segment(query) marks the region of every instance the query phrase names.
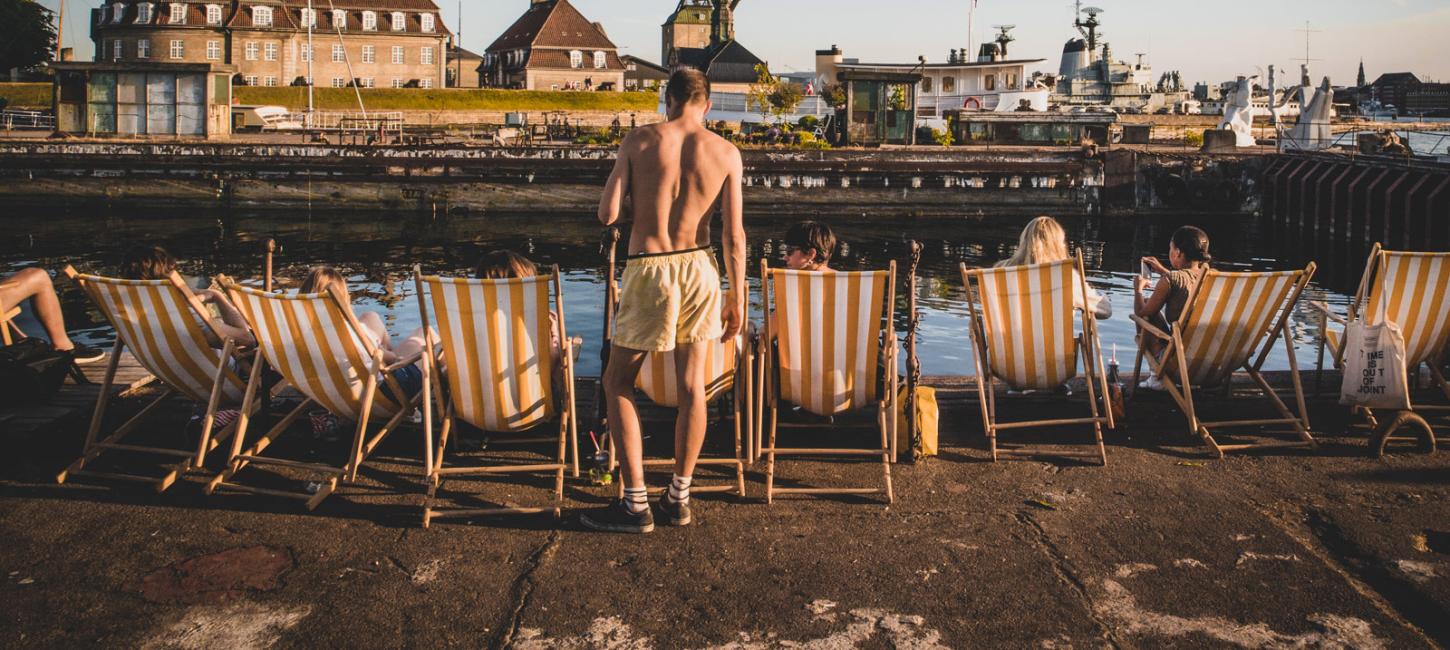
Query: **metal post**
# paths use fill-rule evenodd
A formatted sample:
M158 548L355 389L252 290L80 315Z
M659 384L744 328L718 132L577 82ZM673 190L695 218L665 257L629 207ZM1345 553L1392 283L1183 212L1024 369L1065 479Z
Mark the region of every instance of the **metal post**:
M916 352L916 340L920 317L917 308L917 273L924 248L920 242L914 240L909 243L911 258L908 274L907 307L909 315L906 340L907 368L907 394L904 412L906 416L908 437L913 461L921 460L921 433L918 426L918 405L916 391L920 381L921 369L920 362ZM897 369L893 368L889 370L894 373Z

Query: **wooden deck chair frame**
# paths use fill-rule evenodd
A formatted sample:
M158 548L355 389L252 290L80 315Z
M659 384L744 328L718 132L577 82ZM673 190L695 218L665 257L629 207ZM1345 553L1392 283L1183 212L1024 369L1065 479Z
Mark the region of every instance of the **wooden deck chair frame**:
M0 342L7 346L12 345L17 340L28 338L13 321L21 314L21 307L15 306L4 313L0 315Z
M425 281L433 278L425 278L418 266L414 267L415 283L423 327L427 333L429 353L424 354L424 422L426 494L423 503L423 528L429 528L434 519L549 513L557 517L563 513L565 471L571 469L578 476L577 414L573 341L568 337L564 316L563 285L559 268L556 264L550 271L549 281L553 294L553 306L556 317L555 333L563 343L564 395L555 395L558 426L557 436L514 436L492 442L507 445L557 442L557 455L552 463L500 464L443 467L449 442L460 418L445 386L446 372L459 370L445 368L442 344L434 339L432 324L434 317L443 318L428 307ZM513 474L536 474L551 471L555 476L555 505L543 507L436 508L437 495L445 478L471 476L497 476ZM435 441L433 433L435 410L442 415L441 429ZM542 371L551 376L552 367Z
M209 495L219 490L285 498L303 502L309 512L337 490L340 482L354 483L361 467L380 443L402 423L420 404L423 396L408 397L391 373L420 361L422 354L386 366L383 361L383 352L365 332L352 310L350 298L335 286L330 286L324 294L343 316L345 328L363 344L372 371L366 372L358 417L347 462L339 466L263 456L263 452L291 427L310 406L326 407L309 396L248 447L243 448L250 419L263 383L262 365L273 365L280 373L283 369L267 359L252 366L243 400L244 406L231 447L226 468L211 479L206 488ZM259 488L233 481L238 473L250 465L278 467L319 474L321 487L314 492ZM250 309L241 308L248 292L266 299L299 299L243 287L222 275L218 280L260 338L264 330L253 321ZM399 408L371 438L367 434L380 388L387 390L386 397ZM283 371L283 378L289 383L298 384ZM266 348L259 340L259 349Z
M886 376L881 381L880 391L874 400L877 411L877 427L880 432L880 448L786 448L778 446L779 410L782 401L780 352L775 325L772 278L778 272L793 272L770 268L767 260L761 260L761 289L765 323L760 341L758 366L761 370L761 382L756 386L761 396L758 435L765 437L757 445L758 453L766 458L766 504L773 503L775 495L884 495L887 504L894 502L891 472L898 420L899 378L897 370L897 342L894 329L896 266L894 260L888 266L881 313L873 314L872 333L883 336L877 359L866 360L873 376L884 366ZM812 487L777 488L774 484L778 456L793 457L881 457L883 486L879 488L847 487L832 488Z
M1110 429L1116 429L1111 407L1105 402L1108 390L1096 317L1093 311L1084 305L1074 305L1069 313L1079 313L1083 330L1070 338L1076 345L1072 355L1079 358L1086 381L1091 417L1031 420L1001 422L994 386L1002 378L993 364L991 352L994 346L1002 343L989 337L985 326L984 279L988 273L1002 273L1005 269L970 269L962 263L960 269L968 298L968 327L973 345L974 368L978 379L978 396L982 419L993 461L998 461L1001 456L1027 458L1051 455L1096 460L1106 467L1107 460L1102 431L1104 424ZM998 446L998 433L1002 431L1091 424L1096 452L1066 452L1050 453L1019 448L1005 449ZM1075 274L1072 281L1078 285L1075 289L1084 297L1092 295L1088 289L1082 258L1075 256L1069 261ZM1063 287L1067 291L1074 291L1073 287Z
M707 405L728 396L734 436L734 458L700 456L696 465L734 467L736 475L735 485L708 485L692 484L690 491L694 493L733 493L742 498L746 497L745 466L752 457L754 419L753 415L755 341L749 333L742 331L736 345L736 361L733 373L725 383L715 381L707 387ZM606 292L610 307L606 311L604 348L609 349L612 340L613 316L617 312L619 291L617 286L614 244L618 241L617 235L610 241L607 268L608 287ZM676 461L674 457L666 459L644 458L643 467L672 467ZM609 457L610 469L618 466L611 442ZM641 372L647 371L651 360L657 353L650 353ZM619 480L617 490L618 497L623 498L624 483ZM651 493L665 492L666 487L650 488ZM644 390L636 390L636 394L645 394Z
M1289 319L1304 289L1312 279L1317 267L1312 261L1304 270L1289 272L1295 276L1280 304L1274 306L1267 330L1249 333L1250 341L1257 340L1240 369L1248 374L1262 394L1280 414L1279 418L1206 421L1201 418L1196 402L1189 364L1179 362L1187 357L1182 332L1202 312L1213 283L1221 278L1238 279L1250 276L1273 276L1282 273L1226 273L1209 270L1205 276L1193 301L1168 333L1134 313L1130 317L1140 328L1140 337L1132 386L1135 395L1144 359L1163 383L1165 389L1187 418L1191 434L1198 435L1206 446L1221 460L1227 452L1290 448L1318 448L1311 433L1309 418L1297 360L1289 325ZM1298 414L1294 413L1263 376L1262 369L1274 344L1280 341L1284 342L1290 368L1292 392ZM1220 444L1213 435L1215 430L1271 426L1289 425L1299 440L1260 443ZM1145 352L1144 337L1153 337L1166 345L1157 357ZM1229 393L1234 369L1222 381L1225 394Z
M1345 342L1342 334L1337 336L1328 329L1331 322L1342 326L1364 317L1363 311L1384 289L1383 278L1387 271L1390 257L1403 255L1414 256L1446 256L1446 253L1418 253L1387 251L1377 242L1372 249L1359 285L1345 316L1334 314L1328 305L1318 300L1309 304L1321 317L1317 339L1316 395L1320 392L1323 381L1325 351L1330 348L1333 367L1342 368L1344 364ZM1389 443L1410 440L1414 438L1394 436L1396 432L1407 426L1420 430L1421 442L1426 452L1435 453L1442 438L1438 438L1423 414L1450 412L1450 405L1412 402L1409 411L1392 411L1392 416L1382 421L1374 409L1355 407L1355 413L1364 417L1372 431L1372 450L1377 457L1383 456ZM1442 369L1450 358L1450 326L1439 340L1429 342L1428 352L1423 361L1407 369L1412 382L1417 378L1420 363L1428 366L1432 383L1450 400L1450 384Z
M93 284L97 281L132 286L157 286L157 281L120 280L80 274L68 265L63 272L89 296L117 333L85 440L83 455L57 475L57 482L62 484L72 477L92 477L153 485L157 492L164 492L186 473L203 469L207 455L237 433L245 416L219 430L214 430L215 416L225 393L225 382L230 374L234 381L241 382L230 366L235 363L237 369L255 368L255 350L241 350L234 340L221 336L212 325L212 316L178 274L173 272L164 283L182 295L189 310L188 315L197 317L202 331L223 342L215 368L208 368L211 384L197 447L191 450L126 444L122 441L132 433L171 396L190 397L182 390L161 380L161 393L130 419L102 438L101 433L120 361L126 346L121 327ZM154 477L86 470L86 466L106 451L120 451L180 459L162 477ZM159 379L165 375L149 366L141 354L136 359ZM205 340L198 343L210 346Z

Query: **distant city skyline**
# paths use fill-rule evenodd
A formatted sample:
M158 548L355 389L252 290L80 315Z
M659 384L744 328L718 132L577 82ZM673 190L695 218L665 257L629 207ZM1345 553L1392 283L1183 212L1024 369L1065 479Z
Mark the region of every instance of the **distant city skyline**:
M1211 8L1179 0L1092 0L1083 4L1103 7L1103 40L1112 46L1114 58L1132 62L1143 52L1157 75L1178 69L1185 83L1225 81L1275 64L1295 79L1304 51L1304 21L1311 22L1310 64L1315 83L1328 74L1335 85L1353 85L1362 57L1370 82L1383 73L1409 71L1424 80L1450 81L1450 0L1318 0L1312 4L1279 1L1219 0ZM966 47L969 0L743 0L737 13L737 38L779 72L813 72L815 50L839 45L848 57L871 61L913 62L920 54L932 62L946 61L950 49ZM1063 43L1077 34L1072 27L1072 3L1067 0L979 0L973 49L994 34L993 24L1015 24L1012 58L1046 59L1032 68L1056 73ZM660 26L678 0L570 0L590 19L601 23L622 52L652 61L660 60ZM463 0L462 46L480 53L527 8L529 0ZM68 0L66 45L76 48L78 58L89 59L92 51L86 17L101 0ZM456 30L459 26L457 0L439 2L445 24ZM56 9L60 0L39 0L43 6Z

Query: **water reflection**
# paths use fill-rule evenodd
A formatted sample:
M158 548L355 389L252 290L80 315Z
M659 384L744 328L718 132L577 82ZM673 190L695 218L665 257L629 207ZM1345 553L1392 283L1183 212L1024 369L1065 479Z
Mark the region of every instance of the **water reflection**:
M598 224L590 216L545 214L424 219L409 215L390 220L344 215L225 215L108 213L100 219L88 214L26 215L7 219L8 231L26 234L0 241L0 269L36 265L56 270L70 263L85 271L112 273L124 248L136 242L161 243L182 260L185 273L208 278L222 272L243 279L261 275L263 241L273 237L280 243L275 272L280 279L300 278L310 265L326 263L340 267L348 277L360 310L379 311L396 334L419 326L412 266L419 263L426 272L466 274L483 252L502 247L515 249L542 265L560 265L563 276L568 329L587 341L580 374L597 375L602 330L604 265ZM923 313L918 347L926 375L970 375L966 314L959 265L982 266L1010 256L1027 217L983 217L870 220L859 216L828 220L843 243L834 266L844 270L881 268L895 259L904 282L910 239L923 241L919 305ZM1112 300L1115 316L1101 324L1105 351L1116 349L1125 368L1133 362L1133 326L1126 316L1132 305L1131 277L1142 254L1166 255L1167 240L1177 226L1190 222L1210 232L1218 268L1230 270L1280 270L1294 263L1278 258L1265 227L1252 217L1195 214L1174 219L1135 217L1062 218L1074 247L1084 255L1090 282ZM783 251L777 240L794 218L775 216L748 219L750 275L756 276L762 255L777 264ZM62 295L69 326L86 343L109 344L113 335L80 293L70 286ZM1311 359L1311 312L1302 308L1292 323L1302 365ZM1305 298L1344 305L1343 286L1324 288L1314 285ZM1270 369L1288 368L1282 348L1269 357ZM758 278L752 277L752 315L759 319ZM897 330L905 331L906 317L902 297Z

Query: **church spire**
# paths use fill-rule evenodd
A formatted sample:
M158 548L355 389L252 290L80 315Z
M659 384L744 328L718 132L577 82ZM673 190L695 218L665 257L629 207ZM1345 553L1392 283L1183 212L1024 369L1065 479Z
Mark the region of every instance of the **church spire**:
M1361 59L1358 70L1357 85L1360 87L1367 85L1366 75L1363 60Z

